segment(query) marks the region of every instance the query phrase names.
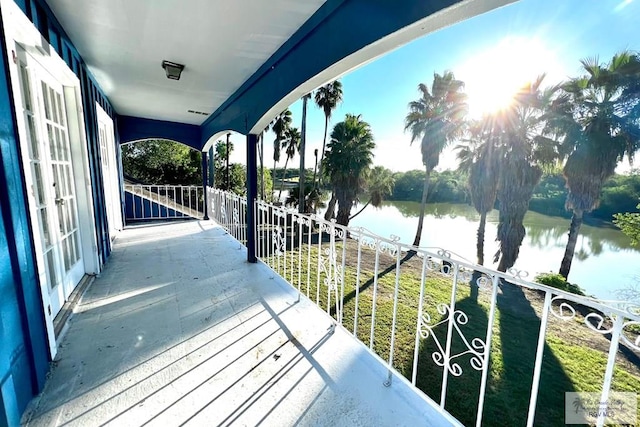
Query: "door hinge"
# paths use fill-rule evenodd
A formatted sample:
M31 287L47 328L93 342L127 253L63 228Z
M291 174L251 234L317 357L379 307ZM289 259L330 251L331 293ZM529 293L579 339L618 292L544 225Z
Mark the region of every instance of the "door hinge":
M47 308L49 316L51 316L52 313L50 305L48 305Z
M14 50L12 50L12 57L14 64L17 64L18 63L17 54L16 56L16 51Z

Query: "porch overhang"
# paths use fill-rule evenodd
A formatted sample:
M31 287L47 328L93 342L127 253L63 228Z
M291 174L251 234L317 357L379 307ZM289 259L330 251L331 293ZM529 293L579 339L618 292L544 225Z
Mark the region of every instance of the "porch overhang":
M259 134L277 114L303 95L355 68L420 36L509 3L515 0L447 0L442 2L406 0L310 0L303 2L284 0L269 2L254 0L240 3L230 0L212 3L206 0L176 3L168 0L151 0L119 3L117 7L105 0L87 0L79 4L72 0L47 0L48 4L86 62L89 69L119 115L201 127L197 149L205 150L221 135L229 131ZM163 59L186 65L180 81L167 79L161 65Z
M118 116L117 122L120 139L120 144L123 144L148 139L165 139L179 142L197 150L201 149L201 134L200 127L196 125L143 118L126 116Z

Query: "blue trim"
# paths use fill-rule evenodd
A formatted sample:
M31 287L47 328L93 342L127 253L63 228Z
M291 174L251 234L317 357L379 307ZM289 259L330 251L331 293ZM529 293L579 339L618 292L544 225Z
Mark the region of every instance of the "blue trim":
M251 89L255 84L275 67L299 42L328 16L339 7L347 0L327 0L316 12L313 16L306 21L262 66L251 76L216 110L205 121L202 125L203 129L203 136L208 133L208 129L228 108L232 107L234 103ZM246 134L250 129L233 129ZM204 139L206 142L216 131Z
M114 126L114 133L116 149L116 161L118 165L118 179L120 202L121 217L124 226L125 212L125 201L123 165L122 162L122 153L120 143L120 136L118 120L114 120L113 124Z
M95 91L93 90L92 83L84 67L80 70L80 80L83 104L83 110L86 132L89 169L93 193L95 232L100 263L104 264L110 253L110 245L109 230L106 211L104 187L102 172L101 151L99 147L98 134L98 125L96 107Z
M203 180L202 181L203 190L204 198L203 196L204 206L204 213L203 220L209 220L208 213L207 191L208 177L208 159L207 152L202 152L201 156L202 162L201 168L202 170L202 176Z
M258 191L257 180L257 144L258 136L250 133L247 137L247 189L247 258L249 263L257 263L256 248L256 225L255 202L257 198Z
M337 62L378 40L456 3L461 0L428 1L404 0L328 0L310 19L298 29L290 39L286 42L220 107L209 116L202 126L202 146L213 135L221 131L231 130L247 134L269 109L299 86Z
M203 145L201 145L200 126L180 123L128 116L118 116L117 119L120 136L120 143L122 144L134 141L149 139L166 139L182 143L196 150L201 151Z
M0 331L0 388L3 392L0 401L0 420L11 425L19 425L19 417L30 400L44 385L49 359L48 343L45 328L44 313L36 271L32 232L29 221L27 196L18 141L17 124L9 71L9 62L3 22L0 15L0 49L2 53L0 87L0 296L0 312L2 316Z

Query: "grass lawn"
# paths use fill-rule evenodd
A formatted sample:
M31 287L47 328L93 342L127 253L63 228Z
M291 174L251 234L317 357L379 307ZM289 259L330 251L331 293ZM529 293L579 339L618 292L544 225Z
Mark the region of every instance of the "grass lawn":
M498 292L491 347L483 420L483 425L500 426L525 425L531 391L543 296L537 292L522 289L510 284L502 284ZM564 405L565 391L599 391L603 380L609 343L606 337L587 328L579 313L574 319L565 321L550 315L547 329L535 425L546 426L564 425ZM357 276L358 244L350 239L347 244L345 267L343 326L353 332L356 307L358 311L356 336L367 346L370 341L374 302L376 307L372 349L385 360L389 358L396 277L396 258L386 254L380 254L377 282L374 277L375 251L361 246L360 276ZM466 322L457 322L460 333L452 329L451 354L465 353L452 360L452 371L461 371L459 376L448 373L445 408L466 425L475 425L482 373L472 366L483 361L469 351L466 343L479 345L476 349L482 354L482 345L486 338L491 300L491 284L479 288L459 279L455 295L455 309L464 313ZM423 300L424 314L429 315L431 328L427 337L420 340L418 345L417 386L439 404L441 398L443 367L439 365L437 340L444 349L448 330L448 323L441 304L450 305L453 285L453 277L436 270L427 270ZM416 256L402 263L400 272L393 366L408 379L412 378L423 260ZM326 310L328 297L327 276L318 265L318 246L302 245L302 264L298 271L299 248L288 248L286 254L288 266L285 278L296 286L300 276L302 292ZM613 391L640 391L640 366L638 354L619 351L613 383ZM278 257L265 257L264 261L277 270ZM342 264L343 246L337 243L337 266ZM278 273L283 274L284 257L280 256ZM331 297L332 313L335 317L335 293ZM329 243L322 243L323 258L328 257L323 253ZM307 286L306 279L308 272L311 278ZM307 269L308 256L312 268Z

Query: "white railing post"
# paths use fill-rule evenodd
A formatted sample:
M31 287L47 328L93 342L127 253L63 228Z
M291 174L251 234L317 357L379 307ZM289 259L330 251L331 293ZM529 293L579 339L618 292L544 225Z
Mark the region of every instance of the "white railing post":
M369 349L373 349L375 326L375 319L377 298L378 282L379 259L380 249L380 240L376 238L375 245L375 263L373 275L374 283L372 305L371 323L369 345Z
M319 226L318 240L317 259L317 267L316 274L317 278L316 285L316 305L320 306L320 292L321 272L322 240L322 235L325 225L321 220Z
M541 370L545 344L545 338L551 304L551 292L547 290L545 297L538 339L534 371L530 401L527 419L527 427L532 427L534 422L539 386Z
M343 320L344 310L344 300L345 296L344 292L345 286L345 274L346 266L347 246L348 230L344 228L344 232L342 238L342 256L340 274L340 295L338 303L339 307L338 318L339 316L338 323L342 324Z
M393 358L395 342L395 335L397 315L398 301L398 297L400 281L401 256L402 252L401 249L401 245L396 246L396 272L394 292L393 311L392 323L391 328L391 337L389 357L388 362L389 370L387 379L384 384L386 387L391 385L392 378Z
M493 330L493 325L495 317L495 313L497 304L497 297L499 280L497 276L494 276L492 280L492 287L491 302L488 321L485 345L485 349L483 357L483 366L481 382L479 395L478 410L476 420L476 426L480 427L482 422L486 388L487 383L490 359ZM481 281L481 277L476 280ZM475 284L480 286L480 282Z
M359 235L357 240L358 244L358 250L356 271L355 294L354 320L353 335L357 337L358 317L359 302L360 278L361 273L362 251L362 235Z
M311 272L311 262L312 240L312 231L314 226L313 217L308 217L308 232L307 255L307 274L306 278L307 286L306 296L309 297L310 292Z
M606 368L604 378L601 396L600 400L601 404L606 406L599 408L596 426L601 427L603 426L606 418L607 409L607 405L613 377L615 364L621 335L624 324L624 316L617 315L615 319L611 336Z
M413 385L416 386L420 341L421 333L421 329L423 322L423 318L424 292L426 284L426 273L427 259L428 259L425 255L423 258L421 274L420 294L419 296L417 320L416 325L416 333L415 340L414 355L412 369L412 378L411 380Z

